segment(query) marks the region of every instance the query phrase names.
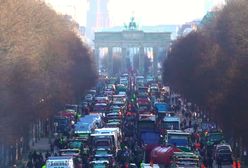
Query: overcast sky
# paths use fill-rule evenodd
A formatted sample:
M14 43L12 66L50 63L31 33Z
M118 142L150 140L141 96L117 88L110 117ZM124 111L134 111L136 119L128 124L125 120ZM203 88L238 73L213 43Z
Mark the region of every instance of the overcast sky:
M120 25L129 21L130 17L133 16L135 17L139 25L148 25L171 24L180 24L197 19L201 19L204 15L212 6L224 1L225 0L109 0L109 6L108 6L111 22L113 26ZM50 3L52 7L59 12L63 14L68 14L72 16L79 24L85 26L86 22L86 16L88 8L87 0L46 0Z

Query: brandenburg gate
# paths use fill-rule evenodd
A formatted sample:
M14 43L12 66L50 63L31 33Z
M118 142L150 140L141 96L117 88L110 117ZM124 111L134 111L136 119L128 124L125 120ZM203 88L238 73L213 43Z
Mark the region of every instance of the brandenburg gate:
M126 62L128 55L128 51L130 48L134 48L138 51L139 67L134 67L140 74L144 74L145 58L148 48L152 52L153 60L152 67L152 71L155 76L157 76L158 68L158 54L161 49L165 51L168 49L171 41L171 32L146 32L136 29L136 24L133 20L129 23L129 27L122 31L118 32L95 32L95 41L94 39L95 47L95 56L97 67L99 69L99 52L101 48L108 48L108 65L107 70L109 75L113 75L113 54L114 48L119 48L121 51L121 65L118 65L123 73L127 71L127 62Z

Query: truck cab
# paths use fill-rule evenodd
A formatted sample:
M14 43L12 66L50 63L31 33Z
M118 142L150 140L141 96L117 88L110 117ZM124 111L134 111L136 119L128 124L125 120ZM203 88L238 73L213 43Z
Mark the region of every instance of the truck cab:
M161 123L161 127L162 129L171 130L180 130L180 118L176 116L165 116L162 121Z
M167 145L171 145L176 147L180 149L185 152L190 152L192 148L191 135L190 133L179 130L167 130L167 134L165 136L165 141Z
M118 148L118 144L117 140L118 141L114 134L115 133L99 133L97 134L91 134L92 142L92 146L95 150L99 148L100 148L104 149L109 150L115 155L117 152Z

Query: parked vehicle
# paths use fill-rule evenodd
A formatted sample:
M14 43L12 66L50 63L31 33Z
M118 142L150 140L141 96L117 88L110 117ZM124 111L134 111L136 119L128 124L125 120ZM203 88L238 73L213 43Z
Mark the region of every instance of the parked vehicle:
M228 144L218 144L217 146L216 144L215 151L215 157L214 155L216 162L217 160L223 164L232 164L233 160L233 156L231 146Z

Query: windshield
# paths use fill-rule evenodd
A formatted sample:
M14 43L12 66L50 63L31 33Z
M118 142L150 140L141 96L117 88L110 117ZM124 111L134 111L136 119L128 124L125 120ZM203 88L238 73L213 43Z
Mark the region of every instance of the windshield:
M228 149L224 149L222 150L218 150L218 153L223 154L231 154L232 152Z
M155 93L155 92L159 92L159 89L157 88L152 88L151 87L150 92Z
M148 88L138 88L138 91L141 92L145 92L145 94L148 90Z
M179 130L179 127L180 125L178 121L173 121L175 122L169 121L171 122L167 121L165 122L163 122L162 127L163 128L167 129L168 130Z
M168 138L168 144L179 146L189 146L189 136L181 135L169 135Z
M208 138L208 140L213 142L220 141L224 138L223 137L222 133L209 133Z
M69 142L69 148L76 148L80 149L82 144L82 142L78 141L72 141L74 142Z
M59 154L64 155L72 155L79 154L80 151L78 150L64 150L59 152L61 153Z
M57 121L58 125L67 125L69 121L68 120L70 119L64 118L57 118L53 121L56 123Z
M156 109L157 107L158 112L163 111L168 111L169 109L169 105L164 103L159 103L155 104Z
M155 122L153 121L139 121L138 124L138 128L141 130L145 129L150 130L154 130L155 128Z
M107 106L103 105L96 105L93 110L93 111L97 112L101 112L106 110L107 108Z
M110 141L108 140L99 140L95 142L95 145L98 146L110 146Z
M122 97L113 97L113 101L116 102L124 102L124 98Z
M103 163L95 163L93 166L93 168L106 168L107 166L107 164Z
M138 111L145 111L149 112L150 110L150 106L148 105L140 105L138 109Z
M77 111L77 105L67 105L69 104L65 105L65 109L71 109L75 111Z

